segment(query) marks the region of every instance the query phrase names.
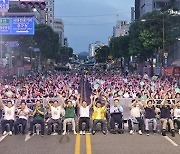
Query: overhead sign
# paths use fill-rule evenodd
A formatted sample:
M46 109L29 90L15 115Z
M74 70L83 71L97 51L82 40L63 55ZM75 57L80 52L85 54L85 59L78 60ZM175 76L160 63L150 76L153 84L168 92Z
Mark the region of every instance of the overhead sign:
M0 0L0 12L7 12L9 9L9 0Z
M34 35L34 17L15 17L11 18L0 18L0 34L3 35Z
M4 45L7 47L12 47L13 48L14 47L18 47L19 45L20 44L16 41L11 41L9 42L8 42Z

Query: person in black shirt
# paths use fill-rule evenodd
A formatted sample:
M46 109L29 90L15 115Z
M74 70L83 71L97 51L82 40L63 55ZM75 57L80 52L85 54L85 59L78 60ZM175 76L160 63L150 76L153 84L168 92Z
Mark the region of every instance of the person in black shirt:
M153 124L153 132L156 133L157 126L156 113L156 101L153 105L153 101L149 100L147 100L144 105L145 113L145 129L147 133L147 136L149 136L149 122L152 122Z
M166 136L166 128L168 123L169 123L171 131L172 137L175 137L174 126L173 121L171 117L171 111L173 103L171 99L170 103L171 101L171 104L168 104L167 97L168 96L166 96L163 101L161 105L160 110L161 111L160 114L162 125L162 135L165 136Z

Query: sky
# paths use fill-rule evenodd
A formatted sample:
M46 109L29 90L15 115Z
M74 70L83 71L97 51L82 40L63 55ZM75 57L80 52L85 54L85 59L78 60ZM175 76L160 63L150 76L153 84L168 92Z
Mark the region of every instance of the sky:
M130 21L131 17L131 7L134 6L134 0L55 0L55 17L62 18L64 22L65 33L65 37L67 37L68 38L69 46L73 48L75 54L82 52L88 52L90 42L91 43L93 43L97 41L101 41L103 43L107 44L108 42L108 37L113 35L112 34L113 26L117 25L116 24L117 19Z

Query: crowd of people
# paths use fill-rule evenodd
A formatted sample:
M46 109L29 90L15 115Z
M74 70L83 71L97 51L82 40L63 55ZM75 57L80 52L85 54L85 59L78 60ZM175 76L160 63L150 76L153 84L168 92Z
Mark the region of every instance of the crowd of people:
M172 77L166 78L165 77L159 78L155 76L151 78L146 74L143 76L131 74L127 75L112 73L105 74L96 72L92 72L84 75L80 74L62 73L51 73L46 75L40 74L34 75L30 75L21 79L15 78L11 81L5 81L4 83L0 83L0 106L4 113L1 122L3 135L6 135L9 130L9 135L15 134L16 135L20 132L24 135L28 129L29 135L33 135L37 123L41 126L41 136L45 134L47 124L47 133L49 136L52 132L52 127L55 123L57 127L56 129L57 133L65 135L67 132L67 125L71 124L74 135L79 129L79 133L84 135L92 130L92 134L95 135L99 124L101 124L101 131L105 136L107 133L107 129L112 133L117 133L122 134L125 130L124 123L127 119L128 128L130 135L134 134L134 125L138 123L138 132L141 136L145 132L149 137L150 133L150 124L153 123L153 133L157 133L158 121L160 122L162 136L166 136L168 125L172 136L174 137L176 129L180 135L180 93L177 79ZM82 92L80 89L81 82L88 82L92 85L90 88L92 92L90 98L90 102L85 101L86 99L82 97ZM124 111L125 107L121 102L122 99L132 98L128 105L129 109L129 116L126 120L124 117ZM23 128L20 130L19 125Z

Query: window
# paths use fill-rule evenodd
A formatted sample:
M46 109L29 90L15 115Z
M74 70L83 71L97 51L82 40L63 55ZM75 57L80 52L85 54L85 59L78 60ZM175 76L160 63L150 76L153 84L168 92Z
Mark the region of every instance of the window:
M52 8L50 8L50 11L52 11Z

